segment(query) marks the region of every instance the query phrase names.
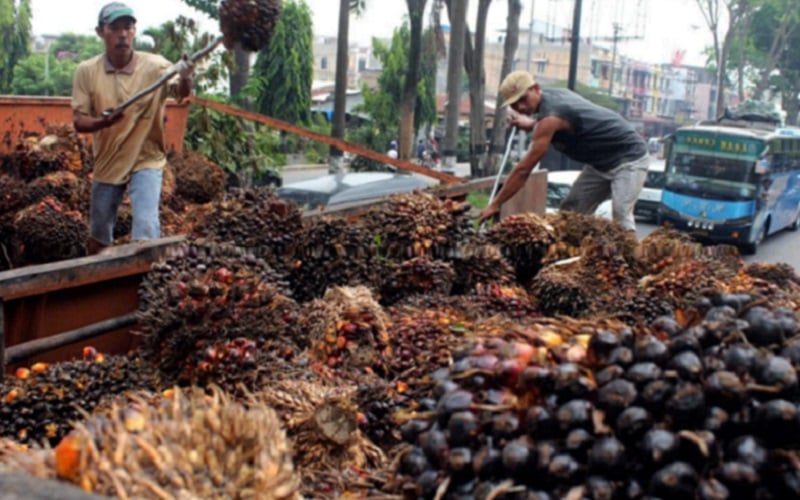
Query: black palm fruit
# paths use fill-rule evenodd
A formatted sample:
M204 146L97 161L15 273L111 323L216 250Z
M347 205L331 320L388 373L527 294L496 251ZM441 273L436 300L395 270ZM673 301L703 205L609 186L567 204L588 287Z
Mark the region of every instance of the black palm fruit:
M631 366L635 361L633 352L630 348L626 347L618 347L612 350L608 358L608 363L618 365L624 368Z
M641 387L654 380L661 379L663 373L660 367L656 363L650 362L638 362L626 370L625 378L634 383L637 387Z
M535 451L525 442L521 440L514 440L505 445L501 453L502 457L502 464L508 476L518 480L525 480L536 461Z
M547 470L548 476L560 486L577 484L581 479L581 468L579 462L575 458L568 454L559 454L552 459Z
M675 391L675 385L670 381L661 379L652 381L646 385L639 394L639 404L645 408L653 414L658 415L662 414L667 402L671 398Z
M625 371L621 366L617 365L610 365L599 371L595 373L595 380L598 386L602 386L615 379L620 378L624 375Z
M669 349L666 344L655 337L651 336L647 336L636 341L634 351L634 355L638 363L639 362L652 362L662 366L669 358Z
M698 494L700 500L725 500L729 498L730 493L726 486L715 478L701 481Z
M668 363L668 368L677 372L678 376L682 379L688 381L695 381L699 379L703 372L703 363L698 355L691 351L684 351L674 356Z
M566 450L582 463L586 463L588 452L593 445L595 439L594 435L585 429L573 429L567 436L565 440L565 446Z
M747 396L746 388L739 377L735 373L728 371L717 371L710 374L704 382L705 397L710 405L718 406L728 411L735 411L739 409Z
M557 424L554 416L543 406L531 406L526 413L526 432L533 440L541 440L553 438L557 432Z
M755 495L755 491L759 485L761 478L756 469L747 464L736 462L728 462L723 464L719 471L716 474L716 478L725 485L731 495L730 499L752 499Z
M501 451L495 447L490 445L486 445L477 452L473 458L473 471L476 477L482 480L488 480L498 477L502 471L502 458Z
M666 408L675 429L693 428L703 421L705 414L705 398L702 387L695 384L688 383L684 383L679 385L674 393L667 403Z
M641 455L641 459L644 466L649 469L654 469L659 468L672 461L676 457L679 450L679 438L673 433L664 429L652 429L645 433L640 446Z
M602 476L597 476L595 475L588 478L585 484L586 492L586 497L592 500L613 500L616 496L616 487L613 482Z
M794 448L798 442L800 435L800 418L797 407L788 401L781 399L775 399L766 402L755 410L755 417L754 428L760 438L770 445L785 448Z
M784 333L781 324L772 312L764 307L757 306L751 308L745 313L743 318L749 325L743 330L747 338L751 343L757 346L764 346L783 343L784 337Z
M697 337L691 334L687 333L686 334L682 334L675 337L670 340L669 345L670 352L673 356L685 351L690 351L699 355L703 350Z
M748 373L754 365L758 352L750 346L739 344L734 344L724 350L722 358L725 364L727 370L739 374Z
M726 450L725 456L728 461L732 461L750 465L757 471L761 471L767 463L769 457L767 449L762 444L762 443L753 436L745 435L737 438L730 443Z
M472 452L470 448L466 447L457 447L450 450L447 457L446 469L452 479L456 482L461 483L469 480L473 477Z
M635 443L653 426L653 419L649 412L642 407L632 406L625 409L617 418L615 424L616 436L624 443L630 445Z
M652 496L666 500L683 500L689 498L693 498L699 481L698 474L692 466L684 462L674 462L657 471L651 478L649 484L649 492Z
M572 400L559 407L556 413L555 417L558 428L562 433L566 433L574 429L580 428L587 429L592 429L593 423L592 416L593 408L591 402L584 400Z
M608 383L600 388L597 395L597 406L606 413L606 418L612 421L626 408L632 404L636 399L638 394L636 388L632 382L624 379L617 379Z
M589 470L594 474L603 475L610 478L619 478L624 476L625 472L625 446L613 436L605 436L597 439L589 452Z
M461 411L453 414L450 418L447 425L447 431L449 438L449 445L455 447L470 447L476 439L480 429L480 425L474 413L467 411Z
M405 474L416 478L421 475L424 471L429 470L431 466L423 450L415 447L408 453L404 455L401 461L401 471Z

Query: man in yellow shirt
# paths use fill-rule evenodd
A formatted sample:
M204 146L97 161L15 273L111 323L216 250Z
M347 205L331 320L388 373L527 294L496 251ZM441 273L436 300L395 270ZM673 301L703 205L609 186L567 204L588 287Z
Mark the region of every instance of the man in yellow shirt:
M74 75L72 101L74 127L79 132L93 134L93 147L94 159L90 215L89 254L95 254L113 242L113 231L117 216L117 212L127 185L133 213L132 241L160 238L159 207L163 168L166 164L166 149L164 135L164 117L165 103L168 93L173 93L176 98L181 99L191 94L193 67L187 60L179 63L179 80L171 82L121 111L105 116L103 111L115 109L127 99L154 82L174 66L171 62L159 55L134 50L133 45L136 32L136 20L132 8L120 2L111 2L100 10L96 32L105 44L105 53L80 63Z

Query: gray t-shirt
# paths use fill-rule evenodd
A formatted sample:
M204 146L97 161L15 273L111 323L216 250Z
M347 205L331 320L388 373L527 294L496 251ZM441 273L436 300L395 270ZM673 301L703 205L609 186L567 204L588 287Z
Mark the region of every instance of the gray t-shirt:
M608 171L626 162L633 161L647 155L647 147L645 141L635 130L630 123L617 113L593 103L567 89L543 89L537 118L541 119L548 116L557 116L569 122L573 131L560 131L555 134L552 140L553 147L575 161L588 164L602 171Z

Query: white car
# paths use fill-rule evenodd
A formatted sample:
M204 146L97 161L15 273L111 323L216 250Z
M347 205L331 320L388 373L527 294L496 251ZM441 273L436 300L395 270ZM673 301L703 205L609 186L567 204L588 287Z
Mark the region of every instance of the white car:
M548 181L547 186L546 213L557 213L561 203L567 195L581 172L578 170L566 170L562 171L547 171L547 177ZM612 219L611 200L607 199L599 205L594 214L596 216L610 220Z
M665 160L661 159L651 158L651 160L644 186L639 195L634 211L634 216L650 221L655 221L657 218L658 208L661 201L662 191L666 181L665 164Z

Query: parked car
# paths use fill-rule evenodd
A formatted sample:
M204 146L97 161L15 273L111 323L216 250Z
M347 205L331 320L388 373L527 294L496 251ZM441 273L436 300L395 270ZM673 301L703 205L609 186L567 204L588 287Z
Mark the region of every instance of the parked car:
M657 219L658 209L662 195L662 190L666 182L665 163L664 159L658 159L652 158L644 185L634 209L634 215L639 218L649 221L654 221Z
M548 171L547 176L548 181L547 188L546 213L557 213L561 203L567 195L581 172L580 170L565 170L561 171ZM596 210L594 215L606 219L612 219L611 202L609 199L602 202Z
M346 203L357 202L381 198L395 193L416 191L427 188L430 184L428 180L422 176L387 172L360 172L328 175L312 179L287 184L276 190L277 194L283 198L292 200L305 209L317 209L323 207L331 207Z

